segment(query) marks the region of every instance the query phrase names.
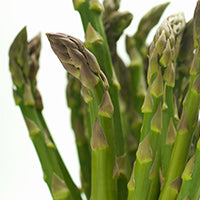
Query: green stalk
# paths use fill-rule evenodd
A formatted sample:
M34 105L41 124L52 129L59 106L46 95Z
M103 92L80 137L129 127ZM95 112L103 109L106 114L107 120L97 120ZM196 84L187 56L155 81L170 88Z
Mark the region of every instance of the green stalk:
M176 141L175 142L171 158L167 172L164 183L159 199L168 199L170 194L169 195L169 190L168 188L173 181L178 177L180 176L185 166L187 159L191 142L193 136L194 128L194 123L195 123L199 108L200 100L200 94L198 89L197 88L200 83L199 80L200 76L198 76L195 80L191 89L191 93L189 90L188 93L190 92L190 96L188 96L188 99L184 106L184 110L180 121L178 125ZM179 162L176 161L179 160Z
M91 154L88 139L85 134L84 118L83 107L87 107L86 106L83 101L80 93L81 91L81 85L79 81L72 76L72 75L68 74L67 96L68 104L68 105L71 109L71 119L72 127L74 131L76 140L76 145L78 153L79 161L81 169L82 183L83 191L85 192L87 199L89 199L91 194Z
M183 182L182 184L178 198L178 200L179 200L187 196L188 195L190 199L198 200L200 196L200 186L199 188L200 182L198 176L199 172L200 158L200 139L197 144L197 148L196 149L195 154L188 162L182 175Z
M88 103L93 107L89 107L92 119L93 128L91 140L92 154L92 199L116 199L116 183L112 176L113 176L114 160L114 153L113 130L112 119L109 117L112 113L108 106L104 107L104 106L108 101L108 93L105 88L101 80L92 90L90 89L88 90L92 97L92 100Z
M28 43L27 42L27 37L26 28L24 28L18 35L15 40L11 46L9 54L10 58L10 69L12 76L13 82L15 86L14 91L14 97L17 105L19 105L23 115L29 131L31 138L36 150L41 163L42 168L44 173L44 178L51 192L54 199L71 199L71 197L78 200L81 200L80 193L78 189L71 178L59 154L50 134L47 128L41 113L42 105L41 98L38 91L36 87L36 75L38 68L38 64L40 45L40 37L37 37ZM60 187L56 187L55 182L56 181L59 186Z
M112 178L114 163L113 155L112 153L110 144L106 144L107 148L99 149L95 149L95 147L92 147L92 198L98 200L103 199L107 199L105 200L111 199L113 200L117 198L116 188L116 184L114 179ZM94 135L91 139L93 140ZM107 130L111 131L108 129L107 129Z
M119 102L119 85L116 79L115 73L114 71L110 53L108 44L102 21L101 16L102 7L98 1L93 1L87 0L83 2L78 1L74 0L74 5L75 9L79 12L81 17L84 30L86 34L86 47L95 55L102 70L105 74L108 80L110 86L109 91L114 108L115 108L113 117L113 121L115 132L115 139L114 137L116 156L118 157L122 156L125 152L124 137L122 125L121 114ZM125 179L121 182L119 179L118 188L123 191L127 189L126 185L127 183ZM123 193L119 191L118 198L123 200L127 195L120 197Z
M150 138L150 142L152 150L153 159L154 161L151 167L149 174L149 183L147 195L147 199L157 199L157 198L159 194L159 185L160 187L159 180L159 176L160 158L160 151L159 151L161 136L163 119L162 112L161 101L160 104L159 104L156 112L152 119L151 124Z
M131 86L132 99L135 110L140 114L141 114L141 109L144 99L144 98L146 91L146 84L144 80L144 70L143 64L139 66L134 66L130 68L131 76Z
M86 34L86 45L89 50L95 55L102 70L105 74L108 80L109 86L110 84L109 90L115 111L113 117L114 124L115 130L115 139L116 151L117 156L123 155L125 150L124 147L124 139L122 127L121 117L119 103L119 87L116 82L116 78L113 69L111 58L107 41L102 21L100 14L102 10L102 8L98 1L92 1L88 0L84 1L79 1L75 0L73 1L75 9L79 12L81 17L84 30ZM87 37L90 38L88 42Z
M165 93L165 98L164 102L165 108L163 108L163 128L161 136L161 170L164 177L165 177L168 166L171 156L173 145L175 141L174 138L175 140L173 133L175 133L171 130L175 130L170 127L173 127L175 123L174 112L173 93L173 88L169 86L166 86ZM168 124L170 124L170 119L171 121L172 126Z
M177 122L176 120L175 111L174 98L173 93L173 89L175 85L175 72L174 65L173 63L169 64L169 65L165 71L164 75L165 85L165 90L163 102L163 127L161 137L161 146L160 144L161 150L160 148L161 154L161 171L163 176L165 177L168 166L171 156L173 145L175 141L176 132L174 127L175 127Z
M152 163L152 154L150 144L149 135L149 133L139 145L136 155L136 160L134 170L134 174L130 181L134 181L134 187L129 187L129 191L128 198L129 200L136 199L146 199L146 191L144 194L143 188L147 188L149 182L147 177L149 176L149 171L151 167Z
M162 121L161 112L161 103L159 107L159 103L161 102L162 97L163 89L161 70L159 70L159 71L156 78L153 83L151 88L149 87L142 109L142 112L144 112L144 116L147 120L148 121L143 120L143 126L141 132L141 142L136 153L137 157L135 165L134 172L135 187L133 195L135 197L132 199L147 199L149 195L148 193L149 191L148 189L150 185L151 181L149 178L151 169L155 158L156 153L160 135L159 133L161 130L162 126L161 119ZM145 156L145 161L143 161L143 154L141 155L140 151L146 152L152 152L147 156L149 157L148 162L146 162L146 158ZM142 192L142 188L147 188L147 190ZM155 191L158 188L154 188ZM148 150L144 150L142 149L147 149ZM145 145L141 144L145 143ZM144 138L149 138L147 139Z
M190 69L191 79L189 87L187 94L183 103L183 111L180 122L179 122L177 130L177 135L169 165L162 190L159 199L175 199L179 188L178 186L177 190L174 194L173 198L170 197L171 184L178 178L180 178L181 174L183 171L188 158L189 151L194 133L195 125L197 118L199 110L200 98L200 92L199 88L200 82L200 77L199 72L200 74L199 55L199 40L200 36L199 27L200 26L199 21L199 15L200 1L198 1L197 4L194 15L194 46L196 49L191 70ZM179 162L176 161L179 160Z
M115 153L114 144L114 131L113 127L112 120L110 117L106 116L106 113L102 113L101 109L103 104L107 103L108 101L104 98L107 92L103 92L105 89L101 82L91 91L91 92L95 102L96 109L89 111L91 112L95 112L95 110L99 111L93 115L96 117L93 128L93 135L91 139L91 142L96 139L94 135L96 130L95 123L97 127L98 126L102 127L102 131L106 139L108 147L98 150L94 145L92 148L92 198L98 200L103 199L107 200L111 199L115 200L117 198L116 187L116 182L113 178L114 160L114 151ZM109 115L113 112L110 110L108 110L104 112L111 112ZM98 118L98 124L96 121ZM98 109L98 105L100 105L99 107ZM98 188L101 187L101 189Z
M116 182L113 177L114 161L115 157L114 134L114 130L112 118L114 109L110 95L108 91L109 85L106 77L100 69L99 65L94 55L89 51L85 47L81 41L73 37L65 35L60 33L61 34L47 34L49 40L52 48L67 71L75 77L80 80L82 86L82 91L83 99L89 104L90 121L92 128L91 146L92 148L92 198L97 199L102 199L102 198L106 200L111 199L116 199L117 192L116 187ZM98 182L102 183L100 193L99 189Z

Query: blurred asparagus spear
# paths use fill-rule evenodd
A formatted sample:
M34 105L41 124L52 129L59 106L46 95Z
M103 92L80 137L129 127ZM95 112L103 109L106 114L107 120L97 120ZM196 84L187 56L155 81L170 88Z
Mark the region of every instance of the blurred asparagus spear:
M39 157L44 175L44 179L48 186L54 199L81 199L79 191L77 187L74 183L67 170L64 164L53 140L47 127L41 112L43 107L41 97L37 88L36 81L36 76L39 66L39 56L41 44L40 41L40 36L36 37L28 43L27 40L27 36L26 27L21 30L21 31L17 36L14 41L10 48L9 55L10 59L9 64L13 82L14 86L13 92L16 104L19 105L26 123L32 141Z

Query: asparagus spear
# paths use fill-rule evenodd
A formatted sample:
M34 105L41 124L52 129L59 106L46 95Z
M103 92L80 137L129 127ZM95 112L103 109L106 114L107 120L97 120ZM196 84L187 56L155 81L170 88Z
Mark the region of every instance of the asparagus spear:
M114 136L114 130L112 122L112 117L114 110L113 104L108 91L109 85L106 77L100 69L99 65L95 57L92 53L87 50L81 41L73 37L62 34L47 34L49 40L52 48L55 53L56 54L67 71L78 78L83 86L87 89L87 93L82 93L86 95L83 99L87 99L89 93L92 97L91 101L89 101L92 107L90 107L91 120L92 130L91 144L92 154L92 195L91 193L93 199L109 199L113 200L117 198L116 187L116 182L113 178L114 161L115 157L114 155L115 151L114 142L113 140Z
M21 31L17 36L11 46L9 53L10 61L9 61L12 78L14 85L13 93L15 98L16 104L18 104L22 112L24 118L32 141L39 157L44 175L44 179L47 184L54 199L81 199L79 191L77 187L74 183L67 170L64 164L53 140L47 127L41 112L43 107L40 94L36 86L36 76L39 66L39 55L41 43L40 42L40 36L38 36L32 40L28 44L27 40L27 36L26 27L21 30Z
M85 193L87 197L87 199L89 199L91 194L91 155L89 143L88 139L86 135L86 131L84 123L85 111L84 111L86 106L81 96L81 85L79 81L70 74L68 72L67 77L68 77L67 94L67 99L68 105L71 109L71 119L72 127L74 131L76 140L76 143L81 171L82 188Z
M147 37L152 28L157 24L164 11L165 10L169 3L164 3L166 4L161 4L154 7L145 14L142 18L139 24L138 28L136 32L133 36L127 36L126 39L126 46L127 52L129 55L131 63L130 62L131 83L132 89L131 87L132 99L135 109L140 115L141 113L141 107L144 100L144 97L146 93L145 71L145 64L147 57L146 58L147 52L147 46L145 43Z
M119 104L119 85L114 71L107 41L101 17L102 7L100 3L96 0L91 0L93 1L88 0L82 1L78 0L74 0L73 2L75 10L79 12L81 17L84 30L86 34L86 47L95 55L98 62L101 67L101 69L105 74L108 80L109 86L110 84L109 90L113 105L115 109L113 119L115 130L115 141L116 151L117 156L123 155L125 151L124 140L124 136L122 126L120 109ZM88 37L91 40L87 40Z
M199 59L199 45L198 41L199 35L198 31L199 23L199 17L198 19L199 14L198 10L199 10L200 3L198 0L194 15L194 46L196 50L193 60L193 65L190 71L191 77L190 83L187 94L183 103L183 112L179 123L177 129L177 135L172 154L165 180L159 199L165 199L170 198L170 194L171 188L170 184L178 177L180 177L186 163L194 131L195 124L197 117L199 109L199 104L200 100L199 91L198 86L199 88L199 62L196 62L195 59ZM178 191L176 191L176 195L174 195L172 199L175 199ZM177 159L180 161L177 163Z

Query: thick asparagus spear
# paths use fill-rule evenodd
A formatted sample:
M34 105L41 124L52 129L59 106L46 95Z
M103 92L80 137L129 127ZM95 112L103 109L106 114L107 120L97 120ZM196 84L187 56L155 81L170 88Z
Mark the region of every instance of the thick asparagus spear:
M79 79L81 83L85 88L87 92L83 93L85 100L88 96L88 94L93 98L88 102L92 106L90 110L91 117L92 133L91 139L92 159L92 198L98 200L102 199L106 199L113 200L117 198L116 187L116 182L113 178L113 173L115 156L114 137L114 129L112 119L114 108L108 91L109 85L106 77L100 69L99 65L95 57L92 53L87 50L81 41L73 37L62 34L47 34L49 40L52 48L56 54L67 71Z

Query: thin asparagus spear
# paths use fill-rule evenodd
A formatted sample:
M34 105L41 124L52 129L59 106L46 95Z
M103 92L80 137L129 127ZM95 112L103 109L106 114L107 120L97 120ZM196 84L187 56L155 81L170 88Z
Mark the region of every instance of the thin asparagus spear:
M130 23L132 19L132 14L128 12L118 12L117 9L117 5L111 12L110 3L107 2L109 1L104 1L104 9L103 18L104 26L110 51L111 56L113 65L118 79L121 87L120 93L121 95L120 101L124 101L124 105L126 105L126 111L130 112L129 108L128 107L129 104L127 102L129 94L125 92L127 92L127 86L130 85L128 81L129 80L124 77L128 75L128 71L125 65L118 54L117 53L117 42L122 34L124 30ZM130 170L131 169L127 169L130 165L127 159L126 158L126 154L122 155L121 156L118 151L117 159L116 157L116 159L114 173L114 177L117 178L118 186L118 199L122 199L122 200L127 198L127 181L128 183L127 174L129 178ZM130 125L128 125L129 129L127 131L123 125L124 131L124 133L130 131ZM127 120L123 118L126 115L121 112L122 116L123 121ZM121 164L124 163L123 165Z
M84 120L84 109L86 106L83 101L81 95L81 85L79 81L70 74L68 73L67 77L68 75L67 95L68 105L71 109L71 119L72 127L74 131L76 140L76 144L77 148L80 166L81 167L82 187L87 197L87 199L89 199L91 194L91 154L88 139L85 134L86 130L85 131ZM87 101L91 99L89 96Z
M83 24L84 30L86 34L85 36L86 40L86 46L96 57L100 65L102 70L105 74L108 80L109 86L110 84L109 90L113 105L115 109L114 112L113 118L115 133L115 138L114 138L116 149L115 147L117 157L123 156L125 151L124 138L123 130L122 125L121 114L119 102L119 85L116 78L110 53L104 29L103 24L101 17L101 13L102 9L100 3L97 1L91 1L87 0L83 3L79 4L76 0L72 2L74 2L75 8L80 13ZM126 190L126 184L120 183L119 182L118 187L120 188L124 188L122 191ZM124 194L121 191L119 194L120 195ZM122 199L127 197L123 196Z

